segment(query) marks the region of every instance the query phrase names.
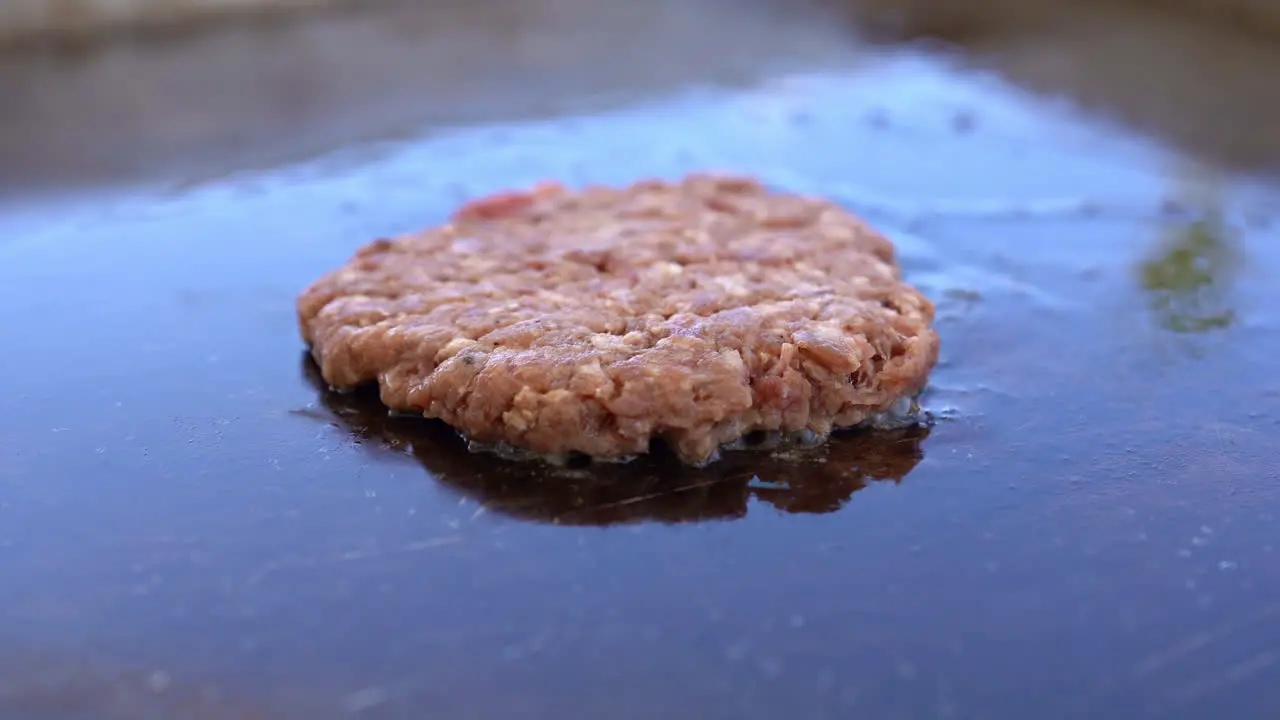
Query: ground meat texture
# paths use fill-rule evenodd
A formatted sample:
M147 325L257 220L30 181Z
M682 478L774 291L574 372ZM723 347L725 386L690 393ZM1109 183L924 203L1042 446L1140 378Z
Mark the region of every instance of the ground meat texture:
M700 465L715 457L719 448L755 431L830 433L833 429L857 425L921 389L939 354L931 301L902 281L892 243L851 214L826 200L776 192L746 178L694 174L678 182L644 181L625 188L592 187L577 191L552 183L483 198L461 207L443 226L363 246L345 266L319 279L298 298L299 325L326 382L340 389L376 382L386 406L444 420L476 442L506 444L537 453L579 452L602 458L645 453L661 437L687 462Z

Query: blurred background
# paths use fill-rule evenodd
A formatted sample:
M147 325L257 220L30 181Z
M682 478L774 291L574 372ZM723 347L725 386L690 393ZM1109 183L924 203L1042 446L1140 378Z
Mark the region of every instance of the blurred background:
M6 0L0 3L0 192L8 194L118 181L184 182L304 158L339 147L458 124L561 115L598 109L696 86L748 85L776 73L848 66L871 46L946 41L965 63L995 72L1032 92L1052 96L1167 142L1207 165L1254 173L1269 171L1280 161L1280 98L1273 80L1280 68L1280 3L1264 0L971 0L652 0L644 3L598 0Z

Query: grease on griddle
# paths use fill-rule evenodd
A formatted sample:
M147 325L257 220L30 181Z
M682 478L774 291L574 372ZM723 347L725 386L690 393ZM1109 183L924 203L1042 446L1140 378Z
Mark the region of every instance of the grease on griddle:
M600 526L645 522L678 523L744 518L753 502L762 502L784 513L829 513L839 510L858 492L874 482L900 483L923 458L922 444L931 430L919 425L891 430L863 430L838 433L827 443L814 447L789 447L781 450L745 449L726 453L719 463L700 469L685 465L669 453L655 453L625 464L606 463L560 466L506 460L491 453L471 452L466 441L442 422L390 414L378 400L376 387L341 394L328 388L308 354L302 354L303 373L318 392L333 424L351 433L363 445L376 452L388 451L408 453L441 483L495 512L519 519L551 524Z

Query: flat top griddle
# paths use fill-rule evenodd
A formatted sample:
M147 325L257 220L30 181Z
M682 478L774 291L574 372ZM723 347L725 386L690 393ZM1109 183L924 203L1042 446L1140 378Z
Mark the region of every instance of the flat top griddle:
M344 154L192 184L8 199L0 212L0 369L6 379L0 422L0 713L5 718L412 718L1145 717L1268 717L1280 703L1280 565L1276 527L1280 418L1277 194L1267 182L1209 170L1175 151L935 54L899 49L862 53L855 64L775 74L734 89L677 90L569 116L472 124L387 142L374 153ZM784 458L745 451L699 473L660 458L620 467L552 469L473 454L443 426L387 416L368 395L333 395L318 383L297 336L292 300L304 285L370 239L440 221L462 199L551 176L576 184L676 175L695 168L750 172L779 187L836 198L895 238L909 279L937 301L944 356L923 401L936 423L918 431L846 434L825 447Z

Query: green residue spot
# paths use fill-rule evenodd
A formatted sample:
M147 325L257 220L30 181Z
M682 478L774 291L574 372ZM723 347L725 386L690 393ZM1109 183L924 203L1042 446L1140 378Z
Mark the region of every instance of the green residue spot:
M1219 217L1212 216L1177 228L1163 243L1159 254L1144 262L1140 268L1141 283L1148 297L1149 305L1159 325L1166 330L1179 333L1201 333L1228 327L1235 321L1236 313L1229 305L1229 290L1239 264L1239 250L1236 237Z

